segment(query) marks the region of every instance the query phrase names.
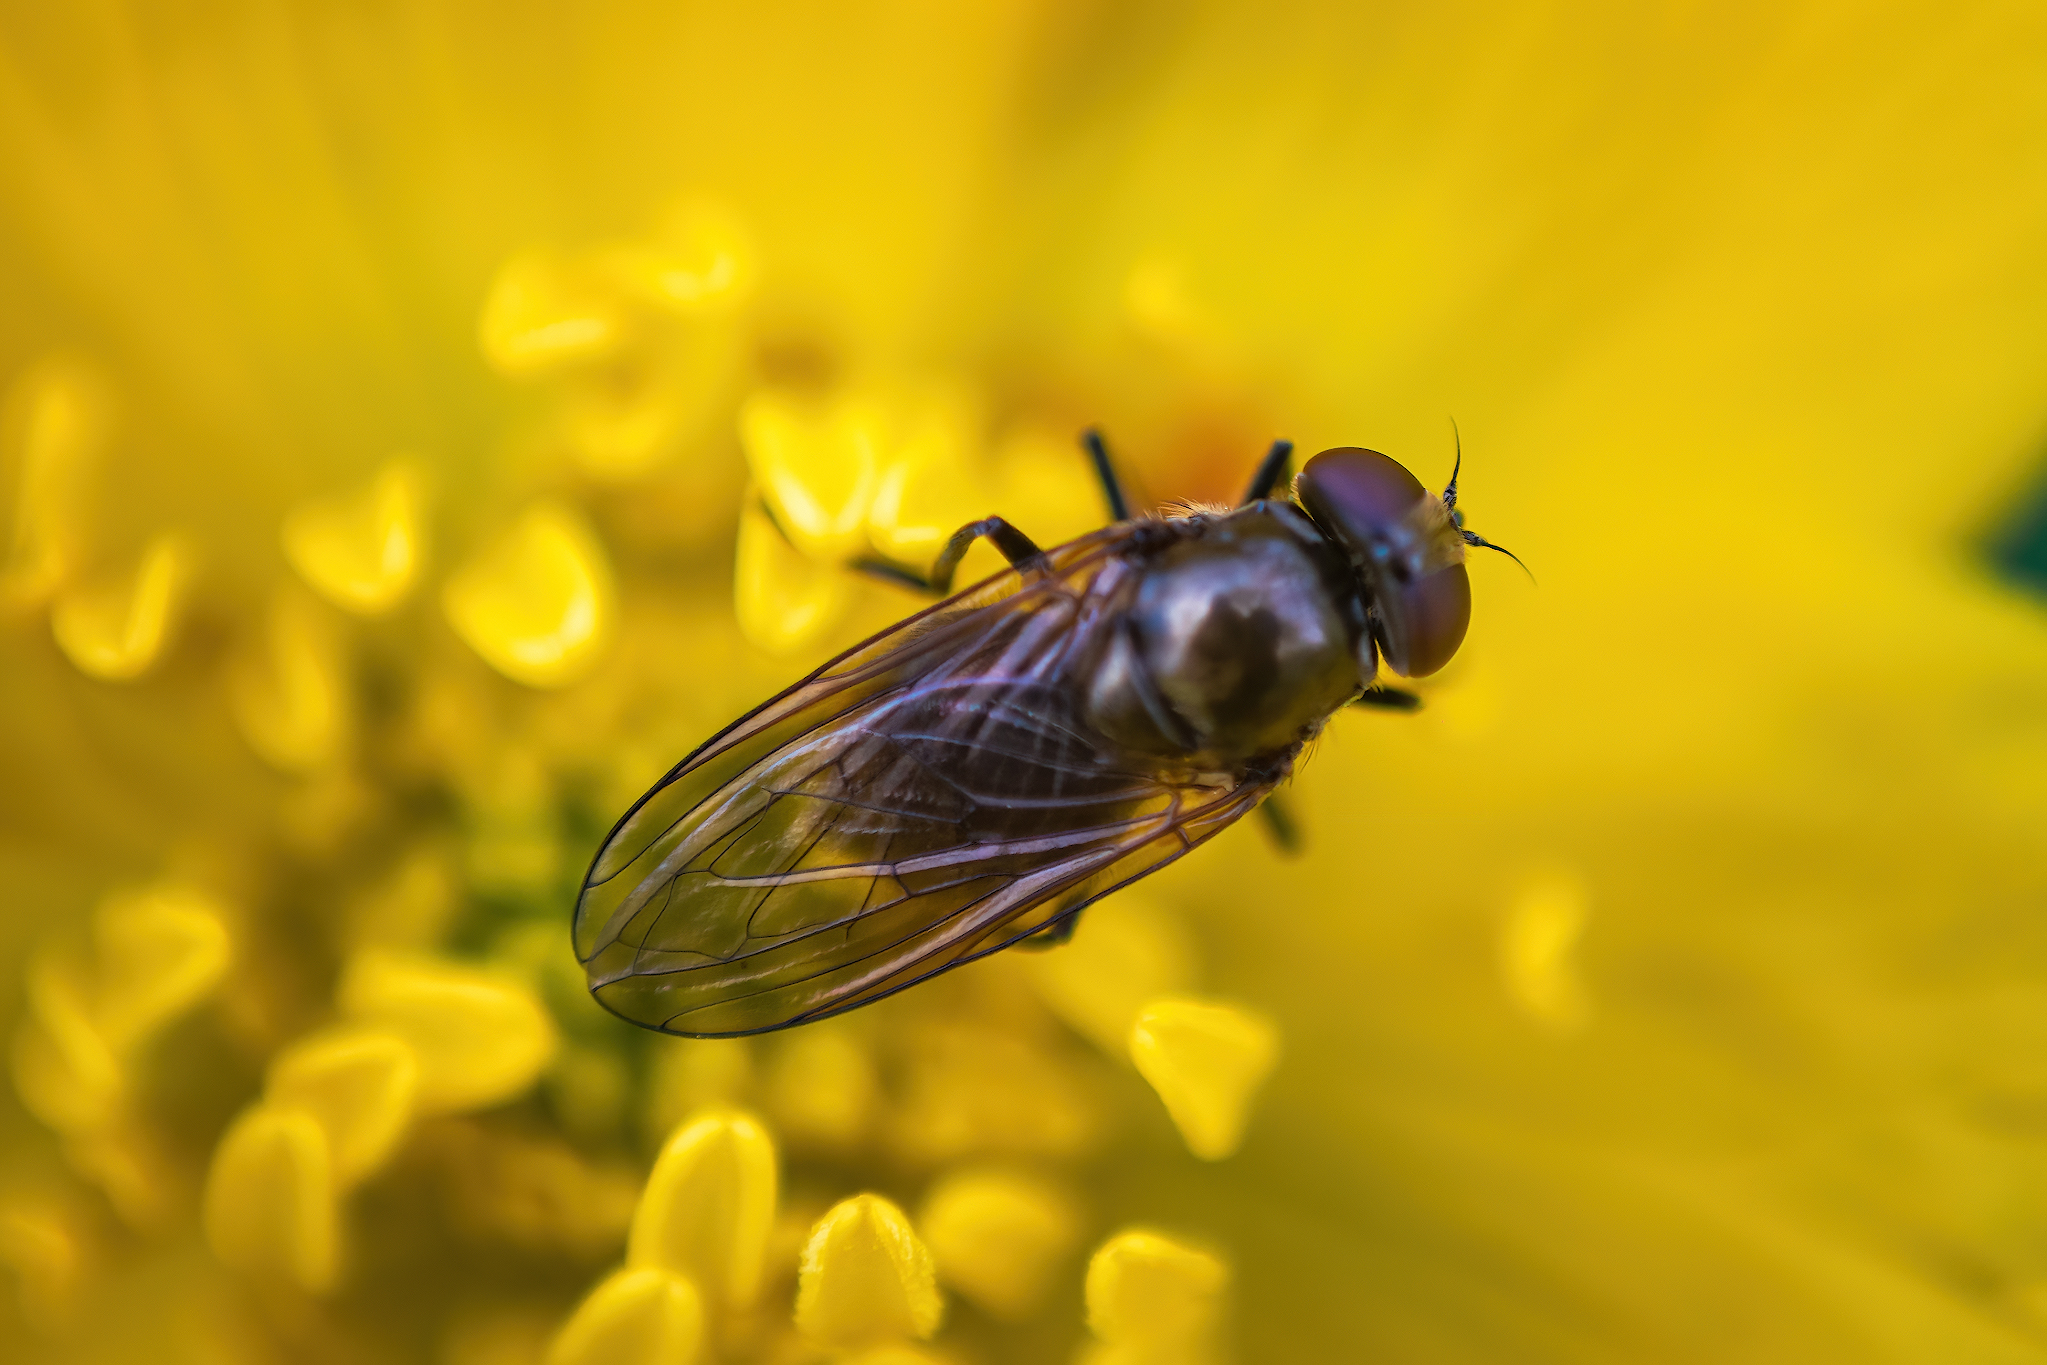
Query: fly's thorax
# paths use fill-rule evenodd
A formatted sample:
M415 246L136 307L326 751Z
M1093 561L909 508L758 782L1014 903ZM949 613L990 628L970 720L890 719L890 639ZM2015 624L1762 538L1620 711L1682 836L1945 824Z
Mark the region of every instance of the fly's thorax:
M1358 650L1365 637L1346 562L1302 515L1283 504L1258 504L1224 516L1193 519L1183 536L1149 556L1125 610L1110 632L1086 682L1090 720L1104 735L1142 751L1179 756L1201 754L1229 763L1289 745L1306 737L1361 687Z

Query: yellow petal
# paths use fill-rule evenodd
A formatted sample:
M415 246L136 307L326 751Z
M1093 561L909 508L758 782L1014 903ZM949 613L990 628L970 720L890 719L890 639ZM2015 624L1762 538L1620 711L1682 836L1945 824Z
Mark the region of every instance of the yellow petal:
M863 1194L837 1204L815 1226L802 1254L795 1322L802 1332L827 1346L853 1347L905 1337L927 1338L935 1331L943 1315L943 1302L936 1287L931 1256L898 1207L879 1195Z
M15 1086L26 1108L47 1126L67 1134L88 1133L104 1127L116 1113L124 1088L121 1063L99 1027L77 964L48 955L32 964L27 979L29 1012L15 1035L12 1059Z
M702 436L711 422L730 422L729 390L745 356L740 337L721 323L671 343L653 366L612 366L594 373L577 387L564 411L564 435L581 468L596 479L614 483L637 479L663 468Z
M704 1109L731 1107L740 1101L753 1079L752 1045L748 1039L687 1039L655 1034L649 1041L655 1052L650 1062L645 1120L649 1132L658 1139L675 1131L685 1119Z
M264 1093L269 1104L309 1113L323 1129L337 1184L347 1187L379 1167L395 1147L411 1117L419 1076L418 1058L409 1044L395 1034L372 1030L352 1030L317 1035L295 1042L271 1061Z
M285 772L306 772L330 765L342 750L349 726L349 693L340 640L321 609L300 591L278 590L273 599L261 645L234 664L229 675L229 699L241 733L258 755Z
M139 677L157 660L170 636L192 572L192 554L181 538L167 533L150 541L133 573L69 588L56 599L52 612L52 632L63 651L80 670L94 677L115 682Z
M96 1021L110 1047L124 1049L197 1003L214 989L230 965L232 946L222 907L212 897L189 887L171 884L109 898L96 913Z
M904 1156L921 1161L947 1161L974 1154L1001 1153L1067 1158L1086 1150L1102 1126L1098 1103L1087 1077L1061 1049L1044 1047L1007 1027L962 1023L921 1031L896 1052L894 1101L886 1112L891 1145Z
M1556 1029L1568 1031L1583 1025L1589 1013L1589 1003L1571 959L1587 917L1585 888L1575 877L1549 876L1531 883L1515 898L1500 941L1501 969L1511 998L1533 1018Z
M562 686L586 674L608 645L615 612L610 568L601 546L579 517L561 505L545 502L530 509L506 533L458 571L445 586L442 604L457 634L499 672L535 688Z
M629 1234L627 1265L658 1266L685 1277L736 1308L750 1303L759 1287L767 1241L774 1222L777 1184L776 1156L770 1135L756 1120L742 1113L713 1113L684 1125L665 1144L641 1197Z
M1139 893L1124 890L1084 910L1070 943L1026 959L1041 997L1064 1020L1114 1056L1126 1057L1131 1027L1143 1005L1154 998L1184 990L1194 982L1194 954L1181 921Z
M108 1202L128 1226L148 1233L162 1233L182 1183L140 1129L125 1125L116 1125L96 1131L69 1135L63 1146L66 1163L106 1194Z
M341 608L365 616L380 614L402 601L416 581L423 554L423 488L419 474L408 462L394 461L385 465L368 489L355 496L307 503L289 512L282 525L282 545L290 563L318 593Z
M1079 1232L1079 1220L1071 1199L1058 1186L1029 1176L1001 1170L967 1170L944 1177L927 1195L917 1225L931 1250L940 1278L996 1317L1021 1321L1040 1305L1060 1260L1070 1251Z
M686 1279L657 1267L638 1267L615 1272L586 1297L553 1342L547 1356L547 1365L688 1365L696 1357L702 1334L703 1316L699 1295Z
M978 415L965 395L940 392L912 404L902 420L898 436L886 453L869 510L869 532L874 550L921 571L930 568L952 534L965 524L994 513L1011 514L985 480L974 446Z
M622 1164L589 1162L559 1137L542 1132L520 1133L507 1124L452 1120L423 1128L421 1139L439 1169L438 1184L452 1222L472 1236L549 1254L564 1253L583 1261L612 1256L623 1245L643 1183L639 1172Z
M456 875L449 850L439 842L425 842L406 853L387 877L372 886L349 906L349 936L355 946L400 949L426 949L438 944L457 905Z
M834 565L809 558L789 544L753 496L748 498L738 530L735 569L735 609L740 627L750 642L771 653L786 654L800 650L833 626L843 614L851 593L846 574Z
M580 270L549 252L531 251L507 259L493 280L479 320L479 343L488 362L508 375L527 376L602 359L619 348L626 335L627 321L614 294L588 270Z
M783 530L807 557L837 564L867 551L866 522L879 477L884 434L883 416L875 404L854 398L815 404L771 390L760 390L747 400L740 413L741 440L755 481Z
M71 360L50 360L32 368L18 380L7 402L9 444L18 452L18 467L12 540L4 568L0 568L0 598L26 605L42 603L60 589L78 568L84 550L86 502L111 421L111 404L103 383L88 368Z
M1147 1004L1132 1027L1129 1045L1132 1062L1159 1095L1191 1151L1206 1161L1230 1156L1239 1146L1252 1098L1278 1059L1278 1029L1261 1014L1234 1005L1170 997Z
M77 1221L59 1208L39 1203L12 1201L0 1211L0 1261L13 1269L19 1280L21 1305L32 1325L44 1331L55 1331L66 1317L86 1259Z
M658 232L645 240L614 248L602 254L602 266L618 281L640 297L683 316L727 310L748 297L756 279L756 257L749 232L737 215L724 205L702 200L683 200L670 207Z
M254 1275L283 1275L307 1290L320 1291L332 1285L337 1266L337 1193L325 1134L319 1122L306 1111L262 1104L245 1111L229 1128L216 1149L207 1181L203 1210L206 1238L215 1255L229 1266Z
M777 1041L768 1069L766 1089L770 1110L787 1137L829 1145L845 1145L857 1139L867 1126L879 1095L873 1060L863 1043L848 1029L833 1022L794 1031Z
M1088 1325L1097 1338L1115 1347L1151 1348L1136 1358L1174 1359L1160 1348L1177 1348L1191 1356L1216 1323L1229 1280L1229 1269L1215 1256L1150 1230L1132 1229L1113 1236L1092 1256L1084 1284Z
M557 1041L552 1019L531 992L516 983L479 970L440 962L407 959L367 950L353 960L344 975L338 998L343 1011L355 1020L391 1031L411 1046L419 1063L417 1103L422 1112L446 1112L484 1107L508 1100L529 1088L552 1057Z

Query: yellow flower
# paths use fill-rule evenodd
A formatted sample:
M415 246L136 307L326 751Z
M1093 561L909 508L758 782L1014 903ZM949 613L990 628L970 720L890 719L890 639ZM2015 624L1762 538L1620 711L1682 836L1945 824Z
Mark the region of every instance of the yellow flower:
M171 6L121 1L0 18L0 861L0 1017L14 1099L0 1120L0 1359L488 1362L1522 1360L2030 1361L2047 1357L2047 1201L2041 1201L2047 969L2033 924L2047 870L2047 635L2034 476L2047 402L2047 137L2036 94L2047 36L2022 7L1722 7L962 6ZM848 563L924 573L958 524L996 513L1052 545L1106 516L1074 434L1098 423L1145 504L1236 497L1266 441L1372 446L1447 480L1454 414L1465 444L1460 508L1532 567L1476 563L1472 636L1414 716L1340 714L1287 791L1306 849L1283 859L1252 822L1088 913L1068 946L984 962L832 1023L756 1040L690 1041L639 1033L590 1001L566 929L583 866L612 820L691 747L831 654L924 601ZM957 582L1001 568L977 546Z

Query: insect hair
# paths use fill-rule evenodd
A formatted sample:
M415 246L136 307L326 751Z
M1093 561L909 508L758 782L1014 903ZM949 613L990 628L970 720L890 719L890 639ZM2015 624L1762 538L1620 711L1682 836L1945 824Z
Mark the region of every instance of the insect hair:
M1223 516L1234 510L1229 504L1192 499L1173 500L1161 505L1158 512L1163 519L1188 519L1204 516Z

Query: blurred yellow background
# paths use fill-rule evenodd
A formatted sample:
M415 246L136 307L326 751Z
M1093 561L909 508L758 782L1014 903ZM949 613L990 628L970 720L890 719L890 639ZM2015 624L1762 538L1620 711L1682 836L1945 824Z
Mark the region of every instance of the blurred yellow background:
M8 0L0 17L0 1015L13 1083L0 1098L0 1356L31 1361L1100 1361L2030 1361L2047 1354L2047 615L1980 548L2031 497L2047 412L2047 17L2026 4L739 4ZM918 562L962 519L998 511L1047 544L1103 517L1073 434L1100 422L1149 501L1230 496L1271 437L1382 448L1440 487L1457 421L1470 523L1529 563L1477 562L1471 639L1416 716L1339 715L1292 787L1307 851L1285 860L1247 826L1095 911L1067 949L981 964L837 1023L743 1044L644 1036L589 1005L566 936L574 886L602 831L649 782L727 720L916 602L837 567L865 546Z

